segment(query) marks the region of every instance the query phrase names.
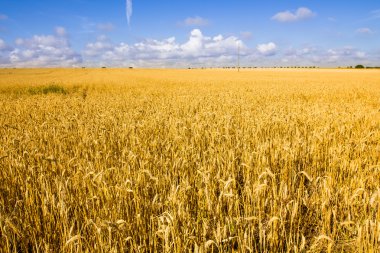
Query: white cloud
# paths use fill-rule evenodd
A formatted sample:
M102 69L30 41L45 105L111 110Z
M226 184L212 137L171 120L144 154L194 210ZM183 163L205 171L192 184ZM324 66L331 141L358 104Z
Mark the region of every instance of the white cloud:
M4 14L0 14L0 20L7 20L8 18L8 16Z
M350 46L345 46L347 47L326 50L328 51L327 52L325 56L327 60L328 63L334 63L348 65L355 65L359 60L361 61L365 60L365 62L369 62L369 60L366 52L360 50ZM320 53L321 55L324 53Z
M312 46L304 46L306 47L298 48L289 48L284 51L284 56L287 57L289 58L287 59L293 59L293 60L301 58L305 58L313 55L318 54L318 49Z
M240 43L242 66L274 66L278 65L295 66L346 66L359 64L370 65L378 65L380 53L347 46L346 47L325 49L308 44L301 47L292 47L285 49L273 42L264 43L250 49L238 37L221 35L207 36L198 29L193 29L186 40L180 42L174 37L159 40L155 39L147 39L134 43L114 43L105 35L99 36L96 40L89 42L79 55L71 46L66 30L60 28L50 35L36 35L29 38L17 38L12 45L7 44L4 40L0 38L0 67L56 67L85 66L107 66L164 67L182 67L235 66L237 62L237 48Z
M102 36L98 38L96 42L86 44L86 48L83 53L84 53L85 56L91 57L95 56L99 56L99 52L102 52L113 51L114 47L114 45L107 39Z
M115 27L114 26L112 23L108 22L109 23L101 23L97 25L97 27L100 31L109 32L113 30L114 30Z
M376 66L378 61L376 58L376 53L372 52L370 53L354 47L349 46L338 48L334 48L326 49L309 45L302 48L289 48L284 51L280 56L282 56L282 64L289 66L319 66L326 67L349 66L354 66L358 64L372 65Z
M267 56L271 56L276 54L277 50L277 45L275 43L271 42L270 42L266 44L261 44L257 45L257 48L256 48L260 54Z
M94 59L99 59L98 64L104 65L105 64L119 66L126 66L134 64L141 66L187 66L192 65L201 66L209 64L235 64L238 43L240 43L243 56L247 48L241 40L233 36L226 37L219 35L212 37L205 36L198 28L191 31L188 40L183 43L177 42L175 37L171 37L163 40L145 40L131 45L124 43L114 44L106 39L99 39L95 42L87 44L86 48L83 53L86 62L90 63L94 62Z
M126 13L128 24L129 27L130 25L130 23L133 11L133 5L132 0L126 0Z
M197 55L201 53L203 46L203 36L202 32L198 29L194 29L191 33L191 35L188 41L184 44L180 46L180 47L185 54L188 55Z
M311 18L316 16L316 14L312 11L309 9L305 7L300 7L302 8L298 8L294 13L288 10L286 11L280 12L276 14L272 17L272 20L275 20L281 22L293 22Z
M195 17L190 17L186 18L183 22L184 25L189 26L205 26L209 25L209 21L207 19L197 16Z
M62 27L57 27L54 35L35 35L31 38L26 39L18 38L15 42L16 47L6 53L6 59L5 63L15 67L66 67L75 66L83 61L82 60L81 56L72 49L66 35L66 30Z
M362 28L360 28L356 30L356 33L361 34L365 34L369 35L374 33L370 28L364 27Z

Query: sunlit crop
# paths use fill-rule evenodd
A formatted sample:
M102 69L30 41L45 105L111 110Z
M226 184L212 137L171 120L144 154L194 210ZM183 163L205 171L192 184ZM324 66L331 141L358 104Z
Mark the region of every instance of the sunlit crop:
M376 252L380 250L380 72L376 70L245 70L240 72L221 70L188 70L62 69L24 70L2 69L0 73L0 252Z

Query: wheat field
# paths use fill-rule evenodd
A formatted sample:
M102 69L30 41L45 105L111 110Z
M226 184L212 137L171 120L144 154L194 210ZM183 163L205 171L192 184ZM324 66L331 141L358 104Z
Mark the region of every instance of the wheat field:
M380 70L288 69L257 69L238 72L229 70L58 69L1 69L0 77L0 252L380 252Z

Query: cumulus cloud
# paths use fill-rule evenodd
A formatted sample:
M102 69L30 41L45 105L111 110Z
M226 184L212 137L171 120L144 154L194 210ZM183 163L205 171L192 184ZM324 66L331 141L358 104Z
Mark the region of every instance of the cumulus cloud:
M114 45L106 37L102 36L101 36L99 37L98 37L96 42L88 43L83 53L84 53L85 56L90 57L99 56L99 54L100 52L105 53L110 52L114 50Z
M34 35L33 37L25 39L21 38L16 39L15 44L16 46L1 56L3 57L2 65L7 64L16 67L66 67L75 66L83 61L82 60L81 56L72 49L66 35L66 30L62 27L57 27L54 35ZM4 44L1 41L0 44Z
M182 23L183 24L186 26L196 26L200 27L201 26L205 26L209 25L209 21L207 19L197 16L195 17L189 17L185 19Z
M325 57L327 62L330 63L348 63L355 64L355 61L365 59L367 55L366 54L365 52L359 50L348 46L346 47L334 49L328 49L326 54Z
M364 27L362 28L360 28L356 30L356 33L361 34L365 34L369 35L374 33L370 28Z
M266 44L261 44L257 45L256 49L257 49L260 54L267 56L271 56L276 54L277 50L277 45L275 43L271 42L270 42Z
M281 57L281 62L285 65L304 65L299 63L303 61L304 61L311 56L314 51L315 50L311 47L295 48L292 47L285 49L282 56ZM304 64L307 65L309 64Z
M354 47L348 46L340 48L333 48L327 49L319 47L309 46L301 48L290 48L286 49L283 53L279 55L281 59L281 64L287 66L319 66L326 67L349 66L354 66L358 64L364 64L369 66L377 64L376 54L371 53L364 51Z
M4 14L0 14L0 20L7 20L8 18L8 16Z
M136 43L130 45L125 43L114 44L106 38L98 38L97 42L88 43L83 53L87 62L93 62L93 59L100 59L100 64L106 63L121 66L132 64L137 64L141 66L155 66L159 65L172 66L180 66L177 64L188 65L221 64L236 63L232 61L236 58L238 42L241 45L242 55L245 53L246 47L243 42L236 37L232 36L226 37L219 35L213 37L205 36L198 28L191 31L188 40L182 43L177 42L176 38L172 37L162 40L156 40L152 39L146 40Z
M311 57L319 54L318 49L312 46L303 46L305 47L298 48L294 48L292 47L285 50L283 54L289 61L295 61L295 60L303 58L303 59Z
M344 66L360 64L371 65L378 65L380 54L353 47L333 48L328 49L307 45L300 47L283 49L274 42L260 44L253 48L248 48L238 37L218 35L214 36L207 36L198 29L193 29L185 41L179 41L174 37L163 39L147 39L134 43L116 43L103 34L93 41L87 43L81 52L77 53L71 46L66 31L63 27L57 27L52 35L37 35L27 38L17 38L12 45L0 38L0 67L55 67L88 66L98 67L103 66L114 66L123 67L127 66L146 67L177 67L236 66L238 44L240 47L241 65L254 66L272 66L281 65L294 66L298 65L335 66Z
M294 22L311 18L315 17L316 15L314 12L309 9L305 7L300 7L302 8L299 8L294 12L289 11L289 10L277 13L272 18L272 20L275 20L279 22Z

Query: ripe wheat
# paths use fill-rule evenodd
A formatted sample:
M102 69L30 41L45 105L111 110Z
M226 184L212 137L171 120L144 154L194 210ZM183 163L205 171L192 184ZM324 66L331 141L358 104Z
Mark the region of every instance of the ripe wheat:
M16 70L2 69L0 77L0 252L322 252L379 252L380 246L380 72L376 70L256 70L236 72L217 70L202 70L44 69Z

